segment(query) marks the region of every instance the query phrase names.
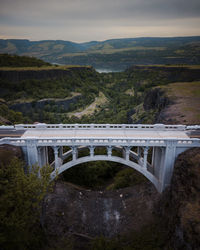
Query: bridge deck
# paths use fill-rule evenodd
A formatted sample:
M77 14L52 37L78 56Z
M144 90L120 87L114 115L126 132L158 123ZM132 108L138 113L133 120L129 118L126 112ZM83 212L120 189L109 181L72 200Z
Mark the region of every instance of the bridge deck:
M0 129L0 139L5 137L18 138L22 136L25 132L25 130L21 130L9 129Z
M28 130L20 137L23 138L30 138L34 137L39 138L89 138L119 138L130 139L134 138L147 139L152 139L156 138L161 139L179 139L190 138L186 133L186 131L161 131L157 130L157 131L134 130L128 129L130 130L122 129L88 129L71 129L73 130L65 129L60 130L52 129L44 130L40 129L37 129L33 130Z

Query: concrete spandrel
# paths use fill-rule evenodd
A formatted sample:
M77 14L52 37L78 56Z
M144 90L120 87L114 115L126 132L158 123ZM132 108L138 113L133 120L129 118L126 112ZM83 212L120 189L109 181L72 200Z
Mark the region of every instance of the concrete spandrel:
M141 130L126 130L122 129L118 130L114 129L95 129L71 129L73 130L65 129L60 130L54 129L48 129L46 130L27 130L22 136L22 138L30 138L34 137L39 138L56 138L60 137L67 138L119 138L129 139L134 138L155 139L153 138L164 139L173 138L182 139L186 138L185 139L189 138L185 131L151 131L145 130L147 131Z

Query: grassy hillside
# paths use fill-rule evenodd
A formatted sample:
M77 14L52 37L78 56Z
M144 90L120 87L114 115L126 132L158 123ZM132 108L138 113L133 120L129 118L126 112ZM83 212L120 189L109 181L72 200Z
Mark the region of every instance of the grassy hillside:
M4 53L33 56L47 61L53 63L83 65L90 65L96 68L123 70L134 64L200 64L200 37L175 37L173 38L140 38L118 39L107 40L100 42L94 41L80 44L67 41L52 41L54 40L32 42L28 40L18 40L16 39L0 40L0 53Z
M12 67L16 68L21 67L35 67L50 66L50 64L39 59L31 57L25 56L21 56L5 54L0 54L0 67Z
M162 111L162 116L164 120L163 122L168 123L173 123L188 124L186 123L195 124L200 124L200 111L199 113L200 107L200 81L196 81L192 82L180 82L168 84L167 86L161 87L164 89L166 94L169 98L171 100L171 104Z

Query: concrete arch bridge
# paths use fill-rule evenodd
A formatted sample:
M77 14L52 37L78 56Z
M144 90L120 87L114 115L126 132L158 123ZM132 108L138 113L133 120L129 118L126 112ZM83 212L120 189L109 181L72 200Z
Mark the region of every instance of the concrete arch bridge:
M136 170L145 176L148 180L152 182L158 191L162 192L170 183L173 171L175 159L179 154L192 147L200 147L200 141L199 137L200 131L200 126L169 125L157 124L153 125L135 124L43 124L23 125L11 126L0 126L0 144L8 144L18 146L22 148L28 165L32 165L37 163L41 166L49 163L48 148L51 147L54 153L54 158L51 164L54 168L51 175L52 179L57 175L70 168L82 163L94 161L110 161L120 163ZM95 150L100 147L105 149L105 154L98 155ZM87 149L87 155L82 156L81 151ZM65 152L66 147L68 150Z

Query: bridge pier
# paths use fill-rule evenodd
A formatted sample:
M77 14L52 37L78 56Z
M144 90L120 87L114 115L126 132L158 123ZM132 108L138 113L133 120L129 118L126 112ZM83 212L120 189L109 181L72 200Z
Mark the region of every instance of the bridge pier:
M112 146L108 146L107 149L107 153L108 157L111 157L112 155Z
M53 148L54 152L55 165L55 169L57 169L59 166L59 159L58 155L59 151L58 153L59 149L59 147L58 146L54 146Z
M122 150L124 151L122 151L123 155L123 158L126 160L130 160L130 147L128 146L124 146Z
M138 158L141 158L141 149L138 145L137 150Z
M48 164L48 148L46 147L38 147L38 163L40 167L41 167Z
M30 140L32 139L28 140L27 139L26 146L27 147L23 147L23 150L25 155L25 159L27 159L27 162L30 167L33 165L38 164L39 164L39 157L38 152L37 145L35 140Z
M143 166L146 170L147 166L147 160L148 152L149 148L147 147L142 148L144 149L144 155L143 162Z
M157 177L155 178L159 178L159 174L161 163L161 159L164 157L162 156L164 152L164 147L153 147L152 162L153 170L153 174Z
M175 142L171 141L167 143L167 146L163 151L161 162L159 180L160 181L159 190L161 192L167 187L170 185L173 172L175 159L176 159L176 149Z
M176 154L176 142L172 141L168 141L166 147L154 147L153 150L152 160L153 172L154 176L158 179L159 183L157 189L161 192L168 186L170 185L171 180L173 172L174 167L174 163L177 155Z
M77 159L78 155L78 151L76 146L71 147L72 149L72 160L75 161Z
M62 160L63 154L63 146L60 146L59 151L59 156Z
M90 157L94 157L94 153L95 147L94 146L90 146L89 148L90 152Z
M49 163L48 158L48 148L46 147L37 147L36 141L35 143L34 140L28 140L26 146L21 147L24 154L24 158L28 166L30 166L30 167L37 164L41 167L48 164Z

